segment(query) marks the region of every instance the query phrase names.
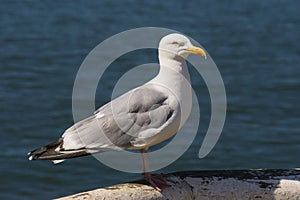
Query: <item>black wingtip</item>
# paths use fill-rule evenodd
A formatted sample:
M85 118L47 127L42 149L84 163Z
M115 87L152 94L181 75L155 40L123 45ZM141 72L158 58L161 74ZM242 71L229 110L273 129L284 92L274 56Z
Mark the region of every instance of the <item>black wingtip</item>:
M73 149L65 150L62 148L63 142L63 138L59 138L59 139L45 146L39 148L28 153L27 155L29 156L28 159L31 160L60 160L83 156L92 154L86 149L84 148L77 149Z
M29 161L33 160L37 160L37 156L33 155L29 155L28 160L31 160Z
M61 145L62 145L63 141L63 138L59 138L59 139L47 145L34 150L26 154L30 157L27 158L30 160L37 160L45 153L50 150L52 150L53 152L53 150Z

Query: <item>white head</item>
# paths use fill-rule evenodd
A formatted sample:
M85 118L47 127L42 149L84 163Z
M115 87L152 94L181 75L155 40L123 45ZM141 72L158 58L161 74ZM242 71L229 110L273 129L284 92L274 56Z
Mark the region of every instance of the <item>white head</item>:
M198 47L193 46L189 39L185 36L177 33L173 33L166 36L162 38L159 44L159 55L163 54L164 56L168 56L169 58L176 59L176 58L180 59L184 58L184 59L190 54L195 54L203 56L206 58L206 55L204 50Z

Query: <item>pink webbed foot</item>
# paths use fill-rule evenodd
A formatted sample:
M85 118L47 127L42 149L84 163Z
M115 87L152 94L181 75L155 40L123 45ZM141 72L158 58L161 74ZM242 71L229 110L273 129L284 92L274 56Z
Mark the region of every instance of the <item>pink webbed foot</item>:
M156 174L152 175L150 173L146 173L145 176L145 180L151 184L154 188L160 192L161 192L165 189L171 186L166 182L164 175L160 174Z

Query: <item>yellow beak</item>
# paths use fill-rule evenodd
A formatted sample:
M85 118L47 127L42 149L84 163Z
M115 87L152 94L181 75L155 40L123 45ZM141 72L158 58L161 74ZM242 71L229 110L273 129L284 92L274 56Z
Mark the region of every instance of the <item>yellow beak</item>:
M192 48L187 48L186 50L191 53L194 54L202 56L204 56L205 60L207 57L205 51L201 48L194 46L190 47Z

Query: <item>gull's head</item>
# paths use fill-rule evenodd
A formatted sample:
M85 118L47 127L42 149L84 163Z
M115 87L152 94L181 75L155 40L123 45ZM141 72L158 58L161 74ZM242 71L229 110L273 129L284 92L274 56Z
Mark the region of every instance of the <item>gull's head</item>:
M179 57L186 59L188 55L193 54L204 56L206 59L206 54L204 50L203 49L199 47L193 46L190 40L185 36L180 34L174 33L166 36L162 38L159 44L159 49L160 53L166 54L174 58Z

